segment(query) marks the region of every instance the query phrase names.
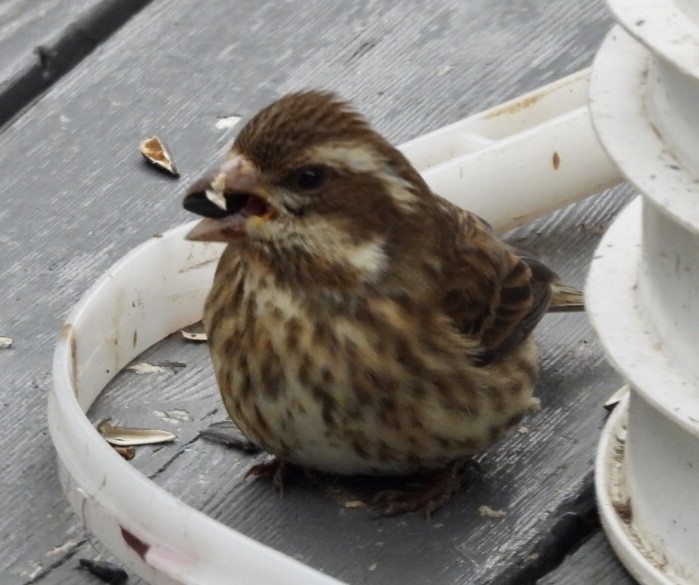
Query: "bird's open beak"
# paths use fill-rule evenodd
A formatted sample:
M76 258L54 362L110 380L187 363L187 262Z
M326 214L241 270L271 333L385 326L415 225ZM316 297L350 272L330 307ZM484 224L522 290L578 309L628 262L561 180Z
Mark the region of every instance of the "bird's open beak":
M199 180L190 189L183 201L183 206L188 210L205 217L187 235L185 239L199 241L220 241L225 242L246 235L251 227L261 225L276 215L275 209L269 202L269 198L259 181L257 172L253 164L244 156L234 152L213 175Z

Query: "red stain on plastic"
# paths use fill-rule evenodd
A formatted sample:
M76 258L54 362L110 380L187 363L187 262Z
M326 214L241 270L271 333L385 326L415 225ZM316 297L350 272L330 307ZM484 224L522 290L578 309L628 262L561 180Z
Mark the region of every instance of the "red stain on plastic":
M121 533L124 540L129 547L136 552L141 559L145 561L145 556L150 548L150 545L146 543L137 537L132 533L125 528L121 527Z

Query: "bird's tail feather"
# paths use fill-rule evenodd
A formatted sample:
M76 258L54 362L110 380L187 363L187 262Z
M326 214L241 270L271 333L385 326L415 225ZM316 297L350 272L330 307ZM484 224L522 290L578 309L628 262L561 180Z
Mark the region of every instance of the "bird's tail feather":
M549 312L571 312L584 310L584 296L583 292L577 289L561 283L551 283L552 295L549 307Z

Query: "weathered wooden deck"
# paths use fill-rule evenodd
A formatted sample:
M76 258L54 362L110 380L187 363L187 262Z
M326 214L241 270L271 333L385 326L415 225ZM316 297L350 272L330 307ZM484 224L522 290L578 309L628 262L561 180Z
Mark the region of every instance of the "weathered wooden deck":
M332 88L351 100L396 144L588 66L612 22L601 0L531 0L515 3L480 0L337 1L149 0L6 0L0 3L0 264L1 286L0 334L14 338L14 347L0 351L1 445L0 583L97 583L96 578L75 569L80 557L92 558L103 552L77 521L60 488L45 416L54 339L65 315L82 294L115 260L150 236L192 218L179 205L183 187L222 155L237 130L216 127L220 116L246 116L284 92L305 87ZM301 482L280 499L263 483L238 484L249 457L194 438L197 430L223 417L205 350L170 338L149 351L145 359L186 362L180 373L119 376L94 407L94 418L110 414L126 422L175 429L180 441L161 449L141 448L132 464L188 503L248 535L350 583L514 584L539 583L547 585L632 583L611 552L596 522L591 465L605 413L601 404L621 382L606 363L584 316L548 316L540 330L544 369L540 392L544 410L526 420L525 427L480 458L481 468L449 506L430 521L419 514L393 519L371 519L364 509L345 509L334 490ZM541 220L517 233L570 282L581 286L601 231L632 194L623 186ZM137 150L139 140L156 132L170 145L183 178L176 182L145 168ZM155 411L186 410L186 420L166 422ZM483 518L477 510L482 504L506 512L502 518Z

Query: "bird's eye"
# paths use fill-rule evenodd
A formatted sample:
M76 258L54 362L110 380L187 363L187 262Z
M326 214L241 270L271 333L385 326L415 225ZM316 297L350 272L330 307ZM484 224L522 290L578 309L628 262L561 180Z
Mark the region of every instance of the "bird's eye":
M312 190L321 186L326 177L326 173L324 168L317 166L306 166L308 167L303 167L297 171L294 177L294 183L299 189L306 190Z

